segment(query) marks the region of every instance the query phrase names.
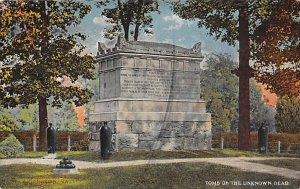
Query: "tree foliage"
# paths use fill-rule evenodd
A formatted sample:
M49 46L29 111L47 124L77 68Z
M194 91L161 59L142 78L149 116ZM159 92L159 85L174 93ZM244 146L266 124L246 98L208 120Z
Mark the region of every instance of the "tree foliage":
M271 7L263 13L264 19L260 19L260 24L254 32L254 34L252 48L254 52L252 57L256 60L255 69L258 71L257 78L260 82L267 84L268 88L275 93L282 96L284 95L293 96L299 96L300 92L299 72L300 52L299 54L300 44L300 19L299 15L300 11L300 2L296 0L284 0L273 2ZM268 1L261 1L265 6L269 6L270 2Z
M218 39L231 45L235 45L240 39L238 31L239 23L238 16L238 12L245 2L247 2L247 7L249 30L249 39L251 42L251 57L255 62L253 67L256 71L255 75L257 80L265 84L276 94L283 95L298 96L300 90L299 75L299 68L297 69L300 59L300 55L299 51L300 45L300 19L299 15L300 9L300 2L296 0L283 0L279 1L267 0L258 0L238 1L232 0L228 1L222 0L211 1L203 0L187 0L184 5L179 1L174 4L174 10L182 17L188 19L197 19L199 27L206 27L209 31L209 35L213 35Z
M201 73L201 97L206 101L207 105L207 111L212 113L212 132L229 132L236 126L237 122L237 113L238 85L238 78L229 72L236 66L234 62L227 56L221 55L216 56L218 57L211 56L205 63L206 65L204 69Z
M16 122L15 121L10 115L6 114L0 114L0 132L13 132L17 130Z
M277 109L275 118L276 120L276 124L277 132L292 133L298 133L300 132L300 128L299 124L300 120L300 102L299 98L285 96L280 98L279 99L277 103Z
M38 118L38 108L37 104L32 104L27 107L20 105L14 108L2 108L0 114L0 123L1 127L0 131L5 131L12 132L16 130L23 130L21 131L31 130L38 131L38 125L39 127ZM61 107L53 107L48 104L48 118L49 122L52 122L54 126L59 128L61 130L74 131L78 131L79 127L77 118L76 114L74 110L74 104L70 104L63 102ZM52 99L50 99L50 104L51 104Z
M15 109L17 109L17 112L13 113L17 116L14 116L18 119L16 120L18 128L21 130L33 130L38 131L39 126L38 113L38 108L37 104L32 104L26 107L21 107L19 106Z
M152 18L148 13L155 12L159 12L159 5L158 0L106 0L95 3L98 7L102 8L102 6L108 6L102 11L102 15L108 19L106 21L113 26L106 28L105 38L112 39L118 35L118 33L122 31L122 27L125 34L125 38L128 42L129 38L129 30L131 25L134 25L134 40L138 40L138 36L141 28L144 28L144 32L148 34L152 34Z
M59 130L66 131L79 131L79 125L76 113L72 104L63 103L62 107L58 109L54 108L52 108L52 119L51 119L54 126L55 127Z
M238 78L230 72L238 65L227 55L220 55L216 55L209 57L205 64L204 70L202 70L201 75L201 96L206 102L207 111L212 113L212 132L223 132L238 131ZM256 86L256 82L253 80L251 80L251 91L250 95L251 99L250 109L251 125L251 130L256 131L260 126L265 125L269 126L270 130L274 130L274 116L271 108L263 102L261 90Z
M45 146L45 130L47 126L47 99L54 97L53 106L60 106L62 101L73 102L77 105L81 105L87 102L92 95L91 91L74 85L64 86L61 81L63 77L68 77L73 83L81 77L89 79L93 78L94 58L90 55L82 53L85 47L79 43L80 39L84 40L85 36L80 33L71 33L67 31L71 28L78 25L83 17L91 10L91 7L86 5L79 1L70 0L56 1L22 1L4 1L0 2L0 61L1 65L0 78L0 86L1 103L6 107L14 107L19 104L29 105L38 102L39 106L40 138L42 142L41 146Z
M81 33L71 34L67 33L67 27L75 24L79 24L82 17L89 12L89 8L73 1L51 2L44 2L48 5L46 18L40 16L44 14L40 2L26 2L18 1L7 4L2 3L2 14L0 14L12 22L3 22L6 20L1 20L4 27L0 30L7 30L1 39L1 56L0 61L3 63L0 75L1 80L2 90L8 93L2 103L6 106L15 106L18 104L32 104L36 102L39 96L47 97L55 96L55 105L59 105L62 100L74 101L78 105L84 104L91 95L91 92L77 87L70 86L66 87L62 85L59 79L64 76L68 77L74 82L81 76L92 79L93 57L89 55L81 55L84 47L78 43L76 37L85 38ZM11 17L5 17L7 11L11 11ZM29 14L28 18L22 14L18 16L18 12ZM75 11L79 11L81 16L76 16ZM43 48L47 42L47 49ZM17 8L21 9L14 12L12 12ZM13 34L11 30L17 30Z
M256 83L252 78L250 85L251 83L250 100L251 104L250 105L250 118L251 130L254 131L258 131L258 129L262 126L267 126L270 132L274 131L275 132L276 131L275 126L275 112L276 110L268 105L267 105L262 96L262 92L260 88L259 88Z

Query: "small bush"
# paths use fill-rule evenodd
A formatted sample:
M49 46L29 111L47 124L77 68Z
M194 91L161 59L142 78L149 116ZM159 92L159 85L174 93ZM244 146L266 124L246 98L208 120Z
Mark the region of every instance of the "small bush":
M0 153L6 156L7 157L16 157L16 156L21 154L24 153L24 147L18 140L14 135L10 135L10 136L0 143Z

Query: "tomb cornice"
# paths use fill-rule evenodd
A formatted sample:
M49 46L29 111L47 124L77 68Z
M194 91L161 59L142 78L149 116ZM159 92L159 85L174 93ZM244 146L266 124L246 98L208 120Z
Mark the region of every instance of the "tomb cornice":
M107 60L108 59L117 58L121 56L128 57L139 57L156 59L160 59L177 60L196 60L201 62L203 60L203 56L188 56L190 55L183 56L179 56L163 54L145 53L134 52L118 51L113 53L101 55L96 56L96 60L99 61Z

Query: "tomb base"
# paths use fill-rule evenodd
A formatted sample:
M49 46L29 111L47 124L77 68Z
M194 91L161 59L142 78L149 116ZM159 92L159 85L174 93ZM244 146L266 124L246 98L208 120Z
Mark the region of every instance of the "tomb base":
M206 122L190 122L170 121L166 122L156 121L109 121L108 126L112 129L113 133L112 142L112 147L114 151L125 150L163 150L167 151L172 150L207 150L211 149L211 140L210 123ZM91 133L90 150L100 150L100 130L104 123L105 122L93 122L90 127L94 132Z
M182 101L173 101L168 103L164 101L159 102L150 100L136 103L136 100L123 100L100 101L95 103L95 108L104 106L90 115L90 131L91 135L90 150L100 150L100 130L105 121L112 132L112 147L114 151L125 150L209 150L211 147L211 118L209 113L205 113L205 104L201 101L185 102L185 106L178 106ZM149 105L138 108L138 104L147 104ZM108 112L113 109L118 110L122 109L123 111ZM168 111L164 112L157 112L160 110L167 110L164 108L168 108ZM143 109L143 111L137 112L132 110ZM123 104L127 104L127 106L122 107ZM106 113L104 107L107 107ZM193 111L193 107L197 109ZM137 107L132 108L133 105ZM169 105L173 105L173 108Z

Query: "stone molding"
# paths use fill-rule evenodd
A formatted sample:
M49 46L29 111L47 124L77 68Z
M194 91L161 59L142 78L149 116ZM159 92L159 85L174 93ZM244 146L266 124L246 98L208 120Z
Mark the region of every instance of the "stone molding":
M126 41L123 35L124 34L120 34L114 48L108 48L104 43L98 42L98 50L97 57L99 57L105 55L109 55L113 54L117 52L141 54L151 54L156 56L159 55L164 55L180 57L181 56L190 57L194 57L203 58L203 56L201 52L201 42L198 42L190 49L174 45L165 43L160 43L141 41Z
M148 121L146 120L155 121L191 121L198 122L196 121L205 122L210 122L211 118L211 114L209 113L204 113L184 112L107 112L103 113L90 113L89 120L90 122L107 121L111 121L113 120L118 121L129 120Z
M191 59L187 58L177 59L171 58L173 59L162 59L165 57L162 57L158 59L151 59L147 57L143 57L139 59L138 60L137 56L131 56L133 57L128 56L120 58L119 54L117 55L109 58L103 57L97 59L97 61L99 65L99 72L112 71L110 70L121 69L131 68L134 69L142 69L161 70L177 72L177 71L190 72L195 72L199 73L200 71L200 63L203 59ZM158 67L152 67L154 66L150 64L155 61L159 61ZM125 60L131 60L131 58L133 62L130 66L130 64L124 64ZM140 63L135 63L139 61L137 60L143 61L146 63L144 65ZM192 64L194 68L191 70L190 68ZM181 64L181 68L177 66Z

